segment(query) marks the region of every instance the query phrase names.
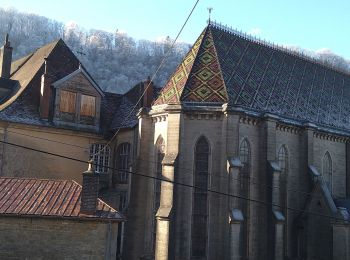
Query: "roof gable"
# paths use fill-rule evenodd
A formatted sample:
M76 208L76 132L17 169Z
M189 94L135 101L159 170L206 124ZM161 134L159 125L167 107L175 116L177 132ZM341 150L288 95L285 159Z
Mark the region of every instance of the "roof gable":
M80 67L78 69L64 77L58 80L51 85L54 87L59 87L66 82L72 79L76 76L80 74L82 75L98 93L102 96L104 96L104 92L101 89L94 81L91 77L85 70L84 68Z

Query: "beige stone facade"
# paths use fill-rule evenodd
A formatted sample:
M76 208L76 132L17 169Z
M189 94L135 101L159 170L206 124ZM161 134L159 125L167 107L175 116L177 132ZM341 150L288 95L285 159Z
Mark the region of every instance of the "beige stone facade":
M1 140L19 145L74 158L85 161L89 160L90 154L90 146L97 143L105 143L102 137L96 134L90 133L86 133L79 131L59 129L39 126L32 126L6 122L0 124L0 131ZM81 174L86 168L86 164L50 155L45 154L6 144L0 144L1 154L1 176L28 177L58 179L73 179L81 184L82 178Z
M346 181L347 177L346 158L347 137L325 133L310 125L298 126L285 123L277 117L268 114L258 117L224 107L192 107L169 105L165 106L154 106L150 112L140 112L139 139L136 165L138 172L148 176L156 177L156 143L160 136L165 139L165 156L163 162L163 178L190 186L194 185L194 156L196 143L201 136L205 137L210 144L209 165L209 190L224 194L208 193L208 221L206 255L204 259L325 259L337 259L338 250L331 248L337 244L339 232L348 239L348 225L332 201L335 211L330 210L327 199L322 199L321 207L313 207L311 201L317 200L324 195L311 173L310 166L322 173L322 161L326 153L330 153L333 168L331 197L335 200L347 198ZM155 189L155 180L139 176L132 176L131 194L126 235L125 259L152 259L191 259L191 230L193 226L193 199L194 189L186 186L161 183L160 208L154 211ZM231 158L236 158L240 161L240 146L243 140L248 140L250 152L250 165L249 178L248 193L244 194L232 189L230 182L236 182L242 172L241 167L237 168L238 177L230 177L236 166L231 163ZM237 205L248 209L243 211L245 229L246 235L236 237L230 230L237 230L237 221L230 221L230 210ZM287 152L286 186L282 186L281 182L273 182L273 178L281 174L280 169L270 169L274 165L279 165L279 151L283 145ZM228 194L252 200L236 199L236 204ZM306 214L307 210L327 217L321 217ZM230 253L230 248L237 248L242 254ZM242 185L245 179L240 179L238 184ZM172 163L167 161L169 157L174 158ZM279 208L271 204L285 205ZM273 209L281 213L274 214Z

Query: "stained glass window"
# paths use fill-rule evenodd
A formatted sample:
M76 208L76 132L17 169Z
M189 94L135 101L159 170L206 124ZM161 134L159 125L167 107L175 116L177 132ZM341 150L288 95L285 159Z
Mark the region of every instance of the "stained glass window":
M194 187L195 185L193 196L193 203L192 226L192 257L206 257L207 235L208 209L208 191L209 176L208 172L209 168L209 145L205 137L201 137L197 142L195 149L195 156L194 161L195 165L194 170Z

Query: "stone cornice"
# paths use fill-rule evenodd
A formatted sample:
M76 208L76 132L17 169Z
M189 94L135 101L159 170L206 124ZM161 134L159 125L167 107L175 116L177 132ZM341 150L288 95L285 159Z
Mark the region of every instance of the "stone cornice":
M276 126L276 130L283 131L281 132L286 132L296 134L301 134L303 130L302 128L292 125L285 124L281 123L277 123Z

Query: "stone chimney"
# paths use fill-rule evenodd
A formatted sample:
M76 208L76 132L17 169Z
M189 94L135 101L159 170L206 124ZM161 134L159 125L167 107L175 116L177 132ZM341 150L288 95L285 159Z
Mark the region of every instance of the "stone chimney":
M143 97L143 107L151 107L153 99L153 83L150 79L150 77L148 77L146 81L144 83L144 88L145 93ZM146 88L146 92L145 90Z
M9 79L10 77L11 70L12 54L12 48L10 45L9 38L8 40L9 36L7 33L5 37L5 42L3 47L1 48L0 49L0 77Z
M41 77L41 82L40 103L40 108L39 106L40 113L40 117L43 119L48 119L49 117L51 100L52 90L51 84L53 83L53 76L49 73L50 63L49 65L49 61L46 57L45 59L44 68L44 73Z
M96 212L97 208L98 201L99 183L99 175L95 170L94 166L94 162L90 159L88 170L83 173L83 181L81 197L81 203L80 212L84 214L92 214Z

